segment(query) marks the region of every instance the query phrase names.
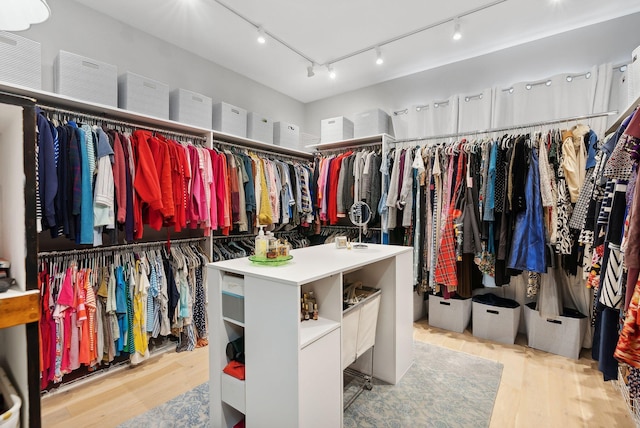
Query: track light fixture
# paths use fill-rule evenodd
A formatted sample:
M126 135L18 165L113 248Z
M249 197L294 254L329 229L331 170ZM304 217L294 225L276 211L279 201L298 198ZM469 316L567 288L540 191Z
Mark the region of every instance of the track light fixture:
M375 48L376 52L376 63L377 65L381 65L385 62L384 61L380 47L379 46Z
M454 30L452 38L456 41L461 39L462 37L461 27L460 23L459 18L455 18L454 21Z
M257 32L258 30L258 35L257 40L259 44L265 44L266 42L266 35L264 30L262 27L258 27Z
M307 77L313 77L315 74L315 69L314 71L315 65L314 63L310 63L312 64L307 67Z
M336 74L332 64L328 64L327 67L328 72L331 79L335 79L336 78Z

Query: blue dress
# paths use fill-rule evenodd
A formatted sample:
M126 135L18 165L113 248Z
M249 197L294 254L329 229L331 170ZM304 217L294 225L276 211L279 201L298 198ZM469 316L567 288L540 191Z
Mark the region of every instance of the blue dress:
M512 269L542 273L546 272L545 253L545 241L544 218L540 189L540 183L538 157L535 149L530 152L530 163L527 174L525 186L526 210L517 214L512 243L512 247L507 266Z

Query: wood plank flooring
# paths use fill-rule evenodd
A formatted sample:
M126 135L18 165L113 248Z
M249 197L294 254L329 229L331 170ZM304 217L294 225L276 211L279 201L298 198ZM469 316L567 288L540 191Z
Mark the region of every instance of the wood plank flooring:
M609 382L604 382L595 362L589 358L590 351L583 350L581 360L573 360L526 347L526 338L519 336L515 345L506 345L475 338L468 331L460 334L429 327L425 319L414 324L414 339L500 362L504 365L501 381L492 416L491 428L514 427L612 427L631 428L635 425L618 390ZM208 347L191 352L167 353L145 362L137 367L131 367L85 383L67 391L44 397L42 401L43 427L113 427L197 386L208 379ZM415 426L422 426L417 420Z

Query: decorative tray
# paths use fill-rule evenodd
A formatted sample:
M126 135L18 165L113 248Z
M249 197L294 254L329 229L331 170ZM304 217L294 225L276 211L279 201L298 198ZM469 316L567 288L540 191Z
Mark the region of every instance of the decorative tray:
M257 257L252 255L248 257L251 262L257 265L272 266L279 266L288 263L293 257L292 255L284 256L280 256L276 258Z

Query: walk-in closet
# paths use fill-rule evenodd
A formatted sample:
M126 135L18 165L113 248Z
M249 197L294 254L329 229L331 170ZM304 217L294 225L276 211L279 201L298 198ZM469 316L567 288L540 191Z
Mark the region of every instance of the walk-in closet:
M429 427L640 426L640 271L638 166L640 162L640 1L556 0L500 0L445 2L315 2L200 0L25 0L0 3L0 428L94 426L123 428L145 426L249 428Z

